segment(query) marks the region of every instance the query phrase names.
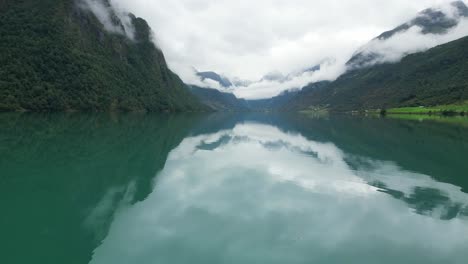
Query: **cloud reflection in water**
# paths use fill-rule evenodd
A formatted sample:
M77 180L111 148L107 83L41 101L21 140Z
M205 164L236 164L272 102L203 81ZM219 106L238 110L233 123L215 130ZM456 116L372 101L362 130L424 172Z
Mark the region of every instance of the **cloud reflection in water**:
M273 126L245 122L229 130L187 138L171 152L163 171L157 176L153 192L145 201L120 209L111 226L108 236L95 251L92 263L364 263L387 263L398 261L429 263L460 263L468 257L468 219L466 211L468 196L455 186L435 181L428 176L405 171L391 163L349 156L331 143L324 144L308 140L301 135L286 133ZM444 218L451 206L458 206L459 210L452 217Z

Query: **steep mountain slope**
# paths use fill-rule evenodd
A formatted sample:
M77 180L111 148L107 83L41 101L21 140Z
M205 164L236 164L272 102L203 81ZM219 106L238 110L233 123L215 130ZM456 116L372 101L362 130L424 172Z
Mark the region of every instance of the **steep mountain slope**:
M130 25L126 24L119 18L106 0L93 1L103 7L108 20L106 25L88 9L84 8L86 0L0 0L0 109L4 111L19 110L44 111L79 110L107 111L111 110L148 111L169 111L198 110L204 108L188 90L180 79L168 69L162 52L154 46L151 40L151 30L144 20L131 15L127 17ZM132 29L131 35L128 31L129 25Z
M298 94L284 109L289 110L300 110L315 107L320 107L335 111L347 111L363 109L373 109L408 106L447 104L468 100L468 36L461 39L436 47L425 52L410 55L404 58L399 63L378 65L348 72L333 82L315 88L316 84L311 84Z
M191 92L204 104L213 110L218 111L224 112L237 111L245 111L249 110L248 106L246 101L242 99L238 99L234 94L221 92L221 91L215 89L196 87L198 86L190 86Z
M455 27L464 19L468 18L468 8L463 1L455 1L446 5L444 9L438 8L430 8L422 11L413 19L399 26L392 30L383 33L374 39L355 53L347 63L347 68L354 69L371 66L376 63L378 63L386 60L384 53L389 49L384 46L384 42L398 34L402 34L414 27L420 28L420 33L424 35L442 35L447 33L451 29ZM403 55L411 53L410 52L403 54Z

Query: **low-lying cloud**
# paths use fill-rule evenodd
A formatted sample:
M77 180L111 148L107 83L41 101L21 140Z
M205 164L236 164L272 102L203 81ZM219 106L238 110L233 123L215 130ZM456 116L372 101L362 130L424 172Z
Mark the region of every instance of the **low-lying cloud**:
M443 34L433 33L424 33L424 28L416 25L409 28L408 30L397 33L388 39L382 38L378 38L374 39L366 45L361 48L358 53L365 57L370 55L373 59L365 62L362 66L371 66L375 64L388 63L394 63L399 61L406 55L424 51L439 45L450 42L468 35L468 18L459 16L450 5L442 5L437 9L444 13L449 18L453 19L458 22L458 24Z
M345 61L338 62L334 60L325 62L322 64L320 70L312 72L305 72L288 79L286 81L278 80L263 80L258 82L254 82L246 86L241 86L233 88L233 92L238 98L255 99L271 98L281 93L288 90L299 89L311 83L321 81L330 80L334 80L339 76L344 73L346 69L345 65Z
M116 9L131 12L146 19L155 32L155 42L164 52L169 65L186 83L208 86L221 89L216 83L202 82L193 70L193 66L200 71L214 71L227 77L232 81L237 79L254 81L248 86L248 82L230 90L238 96L249 98L270 97L286 89L298 88L310 82L326 79L333 80L345 70L343 65L357 50L379 34L412 19L420 11L426 8L452 2L448 0L395 0L391 1L383 0L298 0L294 1L286 0L235 0L180 0L176 1L156 0L110 0ZM333 58L337 65L324 65L319 72L307 73L292 78L286 82L264 81L258 82L265 74L276 71L284 75L312 67L323 62L327 58ZM413 38L409 43L433 42L427 48L444 42ZM410 50L420 50L424 49L421 45L411 44ZM417 30L412 29L407 34L418 34ZM405 47L397 47L397 53Z
M376 53L380 55L377 59L369 63L369 65L389 62L391 63L400 61L405 55L424 51L434 47L463 37L468 35L468 20L464 18L454 29L443 35L426 34L422 34L422 29L416 25L403 33L398 34L387 40L373 40L366 48L364 54L368 53L369 54Z
M80 0L79 5L84 9L91 11L98 19L107 31L118 34L124 35L131 39L134 39L134 28L129 14L121 9L117 9L112 6L107 6L103 0ZM116 16L115 18L112 16Z

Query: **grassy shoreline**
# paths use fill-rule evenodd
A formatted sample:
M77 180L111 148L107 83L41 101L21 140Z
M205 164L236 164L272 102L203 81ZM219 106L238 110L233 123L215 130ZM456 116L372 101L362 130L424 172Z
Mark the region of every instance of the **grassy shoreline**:
M426 107L422 106L416 107L408 107L394 108L378 110L374 110L366 111L368 114L382 116L393 119L397 119L419 121L432 121L441 122L449 124L456 124L466 126L468 126L468 101L464 101L466 102L447 105L442 105Z
M466 102L456 104L444 105L425 107L426 106L410 107L393 108L385 110L380 110L380 113L384 114L397 115L406 114L406 115L410 114L423 115L433 115L454 116L458 116L456 115L463 116L468 115L468 101L464 101Z

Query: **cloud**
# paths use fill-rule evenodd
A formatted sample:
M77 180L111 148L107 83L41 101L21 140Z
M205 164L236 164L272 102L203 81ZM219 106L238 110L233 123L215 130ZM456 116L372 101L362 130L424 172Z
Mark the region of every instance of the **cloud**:
M429 259L451 259L465 256L468 239L468 226L462 215L451 221L439 220L454 209L466 207L468 194L462 192L460 187L435 181L430 176L407 171L390 162L367 159L356 167L349 164L349 156L333 144L311 141L299 134L288 133L269 125L250 123L239 123L232 129L185 138L177 148L171 151L164 168L158 175L153 192L142 202L121 207L113 219L108 236L96 248L90 263L186 263L195 256L203 256L204 263L361 263L382 263L378 249L397 248L397 262L405 262L406 255L399 249L402 245L413 257L415 252L424 252L420 256ZM417 189L429 191L422 194L438 194L443 197L442 201L425 197L418 200ZM369 184L376 182L399 194L400 200ZM412 210L413 206L427 207L429 201L429 209L423 216ZM337 253L342 259L331 262L329 257Z
M451 5L443 5L438 9L441 11L449 18L454 19L458 22L458 24L443 34L424 33L424 28L417 25L412 26L407 30L397 33L388 39L382 38L378 38L374 39L358 51L359 56L363 58L371 58L360 66L371 66L375 64L388 63L392 63L400 61L406 55L424 51L439 45L450 42L468 35L468 18L458 16L458 14Z
M405 55L423 51L442 44L455 40L468 35L468 19L463 19L457 26L446 34L442 35L426 34L422 34L422 29L417 26L412 27L408 30L402 33L399 33L387 40L373 40L366 48L365 53L369 54L376 53L380 55L376 60L371 62L370 64L390 62L398 62Z
M131 12L146 19L155 32L155 41L163 51L170 67L187 83L195 83L200 82L192 70L192 66L202 71L213 71L228 77L232 80L237 77L243 80L260 80L266 73L277 71L285 75L319 64L325 58L336 58L336 63L348 60L356 50L381 33L411 19L420 11L428 7L448 2L450 0L395 0L391 1L383 0L256 0L180 0L176 1L156 0L110 0L117 9ZM235 94L252 98L274 94L266 91L268 83L258 84L250 88L260 92L256 94L243 88ZM280 91L319 77L315 76L303 76L287 85L283 83L271 83L273 91ZM335 70L341 66L336 65Z
M307 72L294 76L286 81L280 80L261 80L261 81L252 83L246 86L237 87L232 91L238 98L256 99L260 99L273 97L287 90L298 89L302 88L308 84L315 82L327 80L333 80L345 72L346 68L345 66L345 61L337 61L333 60L331 61L327 61L321 64L321 69L314 72Z
M122 9L116 9L112 6L106 5L104 1L100 0L81 0L79 3L82 8L90 10L98 19L107 31L118 34L125 35L131 39L134 39L134 30L132 22L130 17L128 13Z

